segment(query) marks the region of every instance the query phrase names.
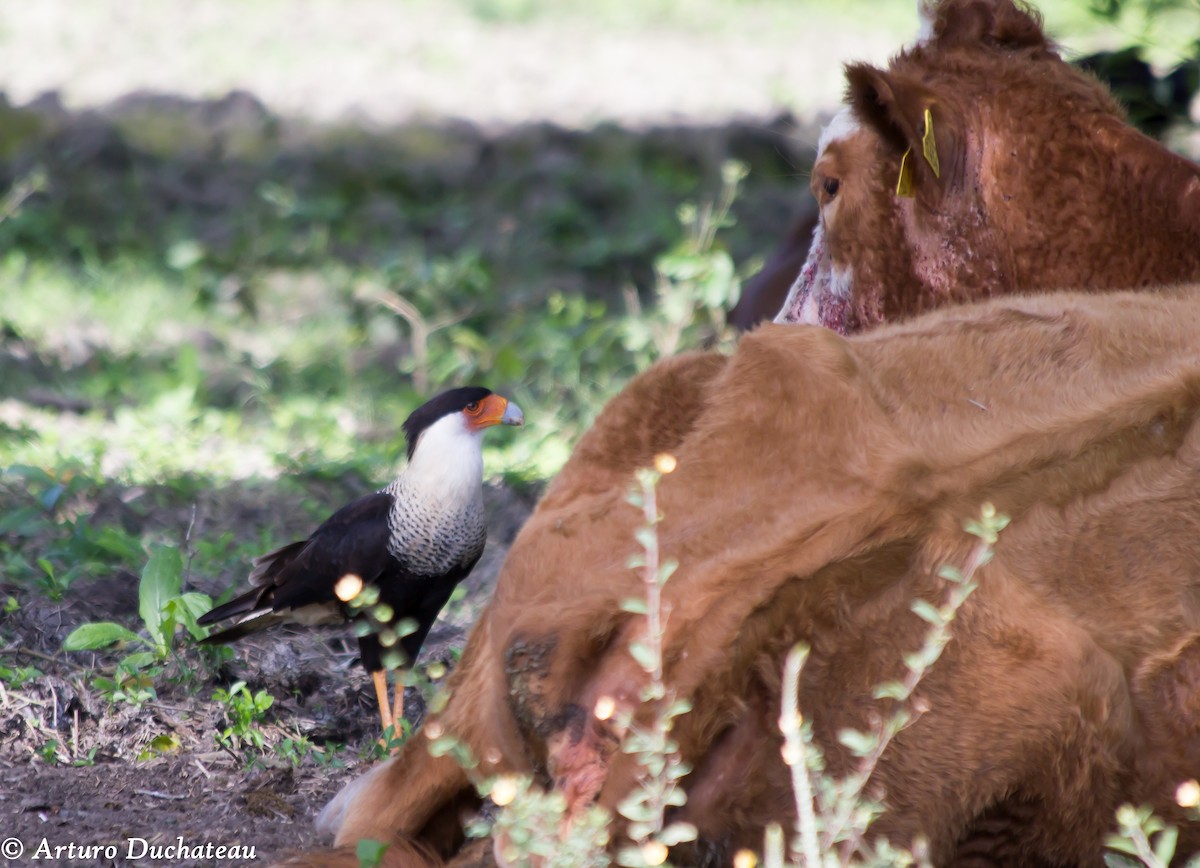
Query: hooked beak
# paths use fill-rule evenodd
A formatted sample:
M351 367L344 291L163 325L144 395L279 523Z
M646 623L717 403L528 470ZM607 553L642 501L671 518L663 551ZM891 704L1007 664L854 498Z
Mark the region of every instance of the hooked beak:
M524 416L519 406L498 394L493 394L484 399L482 412L475 423L475 427L484 428L502 424L520 426L524 425Z
M506 401L505 411L501 420L502 424L518 426L523 426L525 421L523 413L519 406L514 402Z

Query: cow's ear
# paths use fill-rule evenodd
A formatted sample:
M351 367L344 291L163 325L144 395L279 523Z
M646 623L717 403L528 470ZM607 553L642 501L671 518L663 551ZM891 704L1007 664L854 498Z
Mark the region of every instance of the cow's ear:
M848 102L859 121L874 131L890 146L895 162L897 195L933 199L958 188L962 181L964 141L961 122L955 112L939 101L931 91L921 84L865 64L851 64L846 67L848 86Z

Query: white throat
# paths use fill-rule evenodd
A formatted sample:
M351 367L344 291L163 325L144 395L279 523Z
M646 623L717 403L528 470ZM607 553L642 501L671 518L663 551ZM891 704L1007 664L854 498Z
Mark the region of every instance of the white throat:
M390 533L388 550L411 571L428 576L443 575L478 558L486 542L486 519L482 490L483 465L481 452L483 431L470 429L462 413L456 412L439 419L420 435L411 459L397 479L384 490L395 498L388 520Z
M457 412L443 417L432 424L421 433L411 459L398 480L405 490L431 503L441 501L450 504L459 504L479 497L483 471L482 447L483 429L473 430L468 427L465 417Z

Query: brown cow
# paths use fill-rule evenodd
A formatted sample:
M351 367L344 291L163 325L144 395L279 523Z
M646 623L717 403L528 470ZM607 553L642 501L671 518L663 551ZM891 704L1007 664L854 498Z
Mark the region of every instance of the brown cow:
M695 765L682 817L698 825L710 850L758 844L765 822L789 817L788 779L778 759L779 660L801 638L813 647L800 698L835 773L851 763L832 735L846 726L866 727L872 686L901 674L900 656L919 647L925 625L908 610L913 598L939 600L936 566L962 562L970 542L959 526L986 499L1014 518L955 626L955 640L920 689L931 709L893 743L876 774L889 807L874 829L899 844L926 834L938 865L976 857L994 864L1098 865L1102 837L1122 801L1147 802L1185 828L1182 847L1200 847L1200 830L1172 805L1175 786L1200 771L1195 695L1200 691L1200 365L1200 286L1176 291L1019 297L940 312L846 340L825 329L767 326L746 337L734 356L690 355L664 362L634 381L603 413L521 532L453 680L454 697L437 723L466 742L489 770L536 772L583 804L594 797L612 807L634 782L627 756L613 752L615 733L588 713L602 695L632 709L645 677L625 650L644 622L621 612L618 601L638 591L638 577L625 567L640 515L623 501L634 469L664 450L678 457L678 469L659 485L662 547L681 567L663 591L671 612L666 635L667 679L696 706L677 727L682 752ZM339 842L401 834L438 847L471 789L451 759L432 759L419 739L330 807Z
M762 825L792 804L776 751L781 652L799 637L814 645L801 698L836 771L848 764L831 733L866 720L871 685L898 675L899 656L919 644L921 625L906 607L914 596L934 597L932 566L964 556L959 523L989 497L1016 518L956 627L957 638L922 690L933 710L894 743L878 772L890 808L875 828L901 844L926 833L939 863L976 858L996 864L1094 864L1114 807L1123 799L1151 802L1174 822L1185 822L1169 798L1175 782L1199 772L1200 596L1195 570L1197 436L1190 431L1200 393L1193 339L1200 314L1187 294L1044 296L939 313L846 341L822 330L769 327L749 337L731 360L707 354L667 361L636 380L607 408L521 533L453 681L455 697L438 723L467 741L489 771L533 771L565 788L579 805L594 795L610 806L628 789L633 775L607 728L586 713L601 694L631 704L643 677L623 649L638 626L617 605L637 587L625 565L638 515L622 501L633 471L661 450L678 454L681 468L662 483L664 545L684 565L665 590L670 604L668 678L698 709L678 724L682 749L695 764L686 811L712 849L758 844ZM874 91L879 110L841 120L826 137L819 177L826 199L809 281L797 289L800 310L848 331L968 295L1053 285L1138 286L1200 272L1197 169L1128 130L1094 83L1062 68L1033 20L1004 3L955 0L942 5L930 39L898 58L888 72L860 70L876 87L900 67L928 93L955 71L1000 79L1035 64L1045 105L1094 125L1096 149L1126 143L1110 164L1095 155L1067 173L1045 162L1037 187L1003 143L1005 128L1018 153L1054 151L1022 131L1042 125L1022 97L977 128L986 97L949 103L959 115L931 108L940 175L935 178L921 148L910 178L914 197L878 211L876 194L893 189L903 148L869 119L894 119L902 104ZM325 815L341 843L396 835L447 855L456 847L460 808L474 800L465 777L449 758L432 759L418 740L339 797ZM1116 216L1089 214L1088 231L1053 219L1077 195ZM926 77L914 73L916 57L933 65L941 51L951 59ZM1186 828L1181 852L1200 846L1195 824ZM896 164L888 171L874 156L889 144Z
M1132 128L1104 85L1061 60L1034 17L1006 0L954 0L938 7L930 36L895 57L886 71L857 63L847 66L848 105L822 134L810 183L822 211L807 259L776 321L821 324L845 334L941 306L1000 294L1069 288L1114 289L1162 285L1200 278L1200 168ZM786 258L790 243L774 259Z

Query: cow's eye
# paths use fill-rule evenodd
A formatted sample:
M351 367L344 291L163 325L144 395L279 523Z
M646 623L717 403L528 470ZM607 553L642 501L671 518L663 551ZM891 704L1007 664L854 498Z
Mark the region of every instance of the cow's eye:
M836 196L840 186L840 181L836 178L828 177L823 180L822 185L824 191L831 199Z

